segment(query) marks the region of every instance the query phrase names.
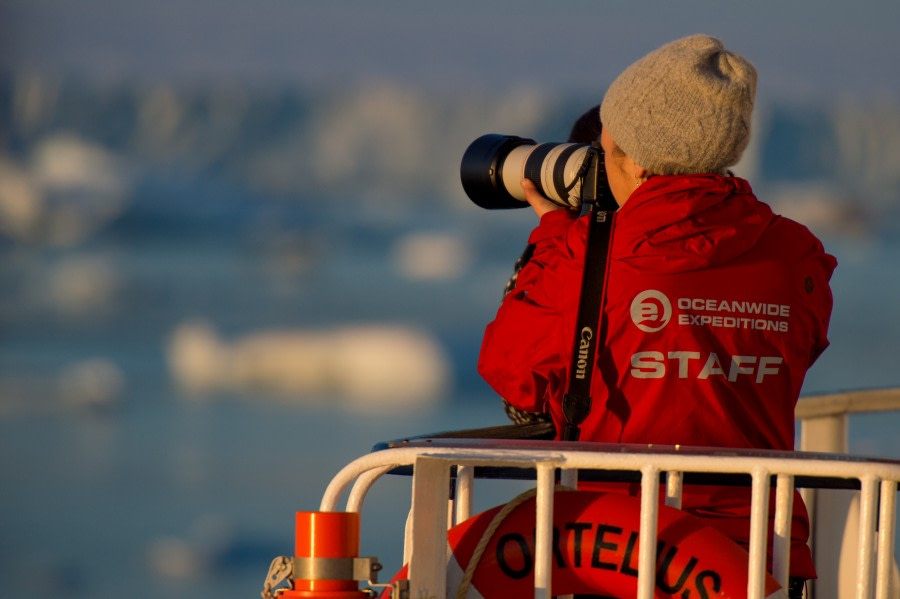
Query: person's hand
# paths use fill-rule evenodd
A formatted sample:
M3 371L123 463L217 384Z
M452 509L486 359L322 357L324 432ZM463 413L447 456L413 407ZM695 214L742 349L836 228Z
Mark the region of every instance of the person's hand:
M563 209L540 194L533 182L527 179L522 179L521 185L525 194L525 198L539 219L545 214L554 210Z

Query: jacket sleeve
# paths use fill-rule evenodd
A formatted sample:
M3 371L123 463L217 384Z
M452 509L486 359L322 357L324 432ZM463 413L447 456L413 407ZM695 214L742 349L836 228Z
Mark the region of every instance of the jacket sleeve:
M535 245L534 254L518 275L515 287L504 299L493 322L488 325L483 340L478 366L479 373L501 397L517 408L531 412L549 412L549 397L560 396L566 384L566 374L579 293L587 224L566 210L557 210L544 215L528 240Z

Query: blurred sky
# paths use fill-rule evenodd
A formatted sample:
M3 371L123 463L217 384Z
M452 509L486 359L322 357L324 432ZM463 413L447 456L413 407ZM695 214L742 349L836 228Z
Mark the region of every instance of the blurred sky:
M48 74L84 76L110 81L141 79L254 84L328 85L384 78L447 90L527 84L601 93L612 78L633 60L665 42L687 34L702 32L722 37L730 47L748 56L761 71L760 98L805 101L819 97L879 98L900 96L900 3L895 0L793 0L789 1L655 0L640 2L584 0L550 2L533 0L458 0L439 2L420 0L123 0L0 0L0 69L32 70Z

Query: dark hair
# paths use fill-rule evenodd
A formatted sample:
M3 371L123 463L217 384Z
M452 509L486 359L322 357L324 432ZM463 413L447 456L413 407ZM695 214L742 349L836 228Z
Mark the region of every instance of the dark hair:
M588 144L598 140L601 132L600 116L599 112L600 106L599 104L590 108L579 117L572 126L567 142L570 143L584 143Z

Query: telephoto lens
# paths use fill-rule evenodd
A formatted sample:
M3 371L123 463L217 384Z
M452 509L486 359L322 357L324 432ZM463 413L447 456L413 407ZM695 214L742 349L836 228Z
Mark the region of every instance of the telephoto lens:
M559 143L545 143L537 144L534 140L515 136L496 134L486 134L472 142L463 155L460 170L462 185L468 197L478 206L488 209L499 209L528 207L521 184L522 179L530 179L545 197L558 204L573 209L579 209L583 200L594 199L593 195L582 197L582 185L587 174L594 178L600 168L599 151L589 144Z

